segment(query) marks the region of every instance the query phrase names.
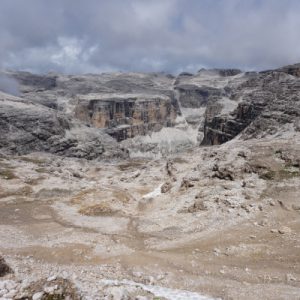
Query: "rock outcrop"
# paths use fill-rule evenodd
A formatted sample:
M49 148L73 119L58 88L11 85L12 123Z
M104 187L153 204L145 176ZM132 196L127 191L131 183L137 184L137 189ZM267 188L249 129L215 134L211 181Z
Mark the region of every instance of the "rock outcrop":
M202 145L211 145L223 143L231 139L240 134L242 139L257 138L272 135L278 135L287 132L299 131L300 103L299 99L300 93L300 80L296 77L288 75L284 72L273 71L271 72L265 72L257 74L237 87L233 92L231 97L240 100L235 110L227 114L206 115Z
M10 153L21 154L25 154L37 151L43 151L61 155L91 159L99 157L107 157L126 156L115 141L104 133L70 121L66 116L57 111L35 103L13 96L2 93L0 95L0 149Z
M58 74L36 75L24 72L10 72L5 75L18 81L20 85L20 92L22 97L45 106L58 110L67 115L73 117L92 127L104 129L118 141L137 136L157 131L164 127L173 126L177 115L181 115L178 103L174 95L173 86L174 76L160 73L151 73L147 74L137 73L121 73L93 75L62 75Z
M159 95L128 94L118 95L115 96L103 94L91 94L85 97L80 97L75 108L75 117L85 123L97 128L103 128L118 141L120 141L140 135L144 135L150 132L158 131L164 127L174 126L177 115L176 109L172 102L171 98L167 96Z
M242 72L236 69L201 69L196 74L182 73L176 77L160 73L117 73L94 75L62 75L58 74L36 75L24 72L6 72L5 76L12 78L20 83L20 98L14 101L15 108L5 102L6 108L0 112L3 134L0 139L3 146L19 153L31 151L48 151L65 155L94 157L91 153L97 149L95 156L101 156L108 144L115 145L113 140L108 140L108 134L118 142L143 136L150 136L145 143L136 142L141 149L167 148L161 146L164 135L156 137L156 133L162 130L175 127L174 135L178 136L177 131L187 132L191 139L187 142L185 136L178 142L186 144L191 144L212 145L224 143L238 136L243 139L257 138L272 135L277 135L300 130L299 104L300 74L300 64L262 72ZM17 135L20 144L13 141ZM22 127L26 119L27 126ZM80 142L84 135L84 143ZM139 148L135 152L140 153ZM180 148L176 142L176 147Z

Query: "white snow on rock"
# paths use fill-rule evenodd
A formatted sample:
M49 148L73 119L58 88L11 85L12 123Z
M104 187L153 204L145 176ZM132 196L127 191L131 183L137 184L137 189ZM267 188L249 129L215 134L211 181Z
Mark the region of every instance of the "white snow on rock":
M172 289L159 286L151 285L147 285L127 280L102 280L99 282L106 285L115 286L124 285L131 286L135 286L140 287L146 291L153 293L156 297L163 297L170 300L218 300L217 298L213 298L206 296L201 295L197 293L183 290Z
M151 192L147 194L146 194L142 197L145 199L154 198L160 195L161 195L161 188L163 184L161 184Z

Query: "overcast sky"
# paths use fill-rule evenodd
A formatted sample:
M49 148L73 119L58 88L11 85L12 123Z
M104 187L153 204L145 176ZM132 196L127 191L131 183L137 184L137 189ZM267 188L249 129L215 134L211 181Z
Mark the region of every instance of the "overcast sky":
M0 68L45 72L54 71L69 73L81 73L111 71L163 71L175 73L182 71L195 71L202 67L208 68L219 67L235 67L251 70L260 70L300 62L300 0L294 0L0 0Z

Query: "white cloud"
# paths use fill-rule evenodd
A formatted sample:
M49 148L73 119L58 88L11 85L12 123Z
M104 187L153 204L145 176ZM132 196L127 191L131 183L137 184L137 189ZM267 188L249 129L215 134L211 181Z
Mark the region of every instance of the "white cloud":
M99 72L103 70L164 71L176 72L180 70L194 71L201 67L236 67L254 69L264 69L292 63L300 62L300 42L299 38L300 24L300 1L296 0L183 0L91 0L87 1L81 0L74 1L70 0L1 0L0 5L0 67L23 69L39 72L46 72L52 70L69 73L86 72Z

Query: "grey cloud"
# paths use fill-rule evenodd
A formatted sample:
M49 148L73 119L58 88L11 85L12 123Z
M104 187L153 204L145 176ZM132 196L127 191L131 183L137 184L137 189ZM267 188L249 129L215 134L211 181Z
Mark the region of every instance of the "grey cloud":
M194 71L202 67L237 67L245 69L264 69L292 63L300 62L299 39L300 18L300 1L296 0L153 0L50 0L0 0L0 67L41 72L55 71L73 73L95 72L120 70L125 71L159 71L178 72L183 70Z
M20 95L19 90L19 86L17 82L17 81L12 78L9 77L4 74L0 74L0 91L6 93L16 96L18 96Z

